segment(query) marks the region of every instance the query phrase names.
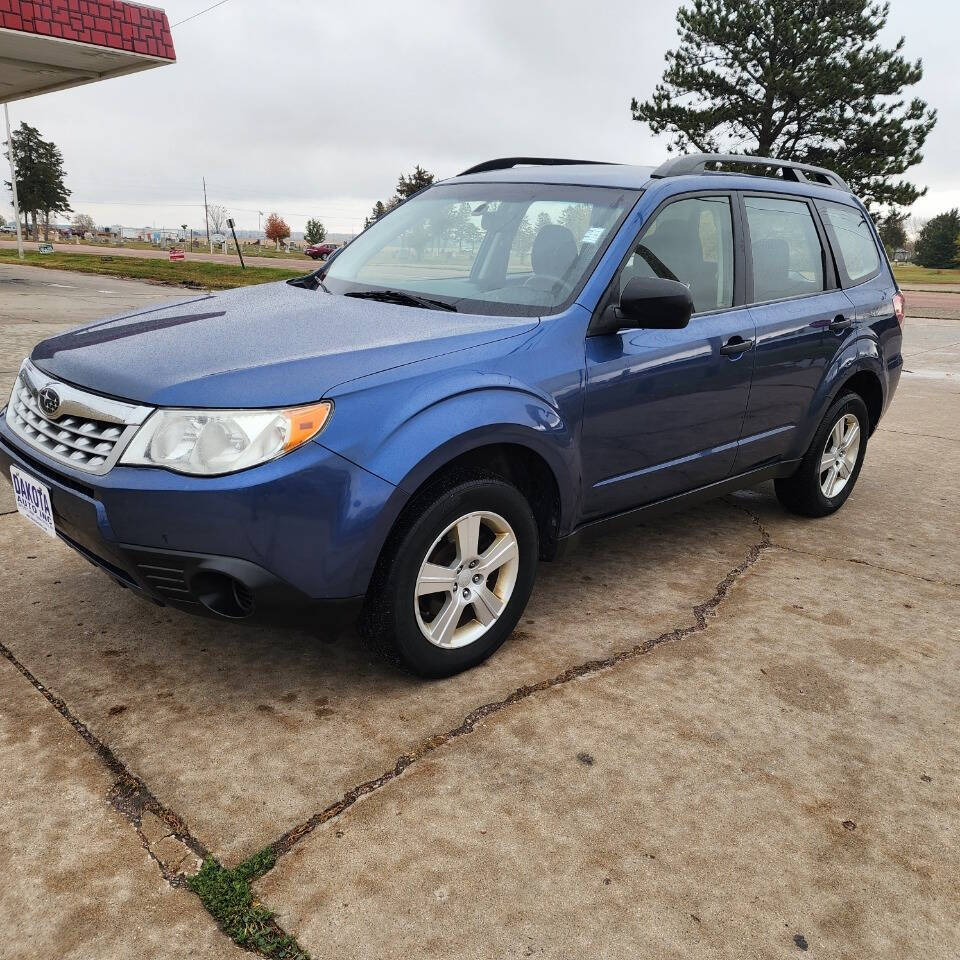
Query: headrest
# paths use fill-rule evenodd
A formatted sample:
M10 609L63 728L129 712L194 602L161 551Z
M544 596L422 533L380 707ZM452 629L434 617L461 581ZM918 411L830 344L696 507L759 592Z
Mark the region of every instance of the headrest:
M577 244L572 233L567 227L554 224L546 224L540 230L535 239L531 255L531 261L534 274L545 275L559 279L564 277L578 256Z
M774 278L778 281L783 280L788 275L790 267L790 249L789 244L785 239L777 238L772 238L755 241L752 245L754 266L755 273L759 276L764 275L768 278Z

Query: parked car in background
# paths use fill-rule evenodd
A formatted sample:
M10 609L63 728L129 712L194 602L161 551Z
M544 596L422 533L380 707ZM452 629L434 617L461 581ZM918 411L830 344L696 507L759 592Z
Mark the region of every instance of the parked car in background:
M197 296L59 335L39 344L22 365L0 428L0 470L12 479L19 512L94 563L119 585L161 604L231 622L298 616L318 627L358 616L363 633L390 658L426 677L446 676L480 663L508 638L529 601L538 564L618 525L772 479L784 508L814 518L838 511L854 490L869 441L899 382L904 301L868 213L837 174L821 168L762 158L702 155L677 157L658 168L519 158L486 162L418 194L375 223L318 270L295 280ZM759 162L781 171L776 179L733 172Z
M305 254L315 260L325 260L340 246L336 243L330 242L321 242L323 243L309 245L305 247L304 252Z

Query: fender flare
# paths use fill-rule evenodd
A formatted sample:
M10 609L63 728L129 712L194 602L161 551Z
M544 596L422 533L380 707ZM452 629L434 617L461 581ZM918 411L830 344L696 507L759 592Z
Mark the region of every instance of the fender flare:
M374 535L365 554L363 578L369 580L399 518L424 482L463 455L486 446L512 445L522 447L541 458L553 474L560 501L560 521L557 533L561 537L573 526L579 507L579 460L570 430L553 407L544 403L531 393L493 389L486 391L483 405L467 400L472 390L427 407L394 432L374 458L371 469L395 485L392 494L382 506ZM441 417L449 424L449 415L457 413L457 408L476 411L474 423L435 446L420 449L412 440L429 433L431 417ZM395 467L405 459L407 467L395 482L384 469L388 459ZM492 423L487 421L495 393L495 406L501 404L506 407ZM517 401L523 396L526 415L504 416L508 408L516 413ZM543 418L542 424L532 421L530 411L539 411ZM393 454L398 450L404 453L400 461ZM564 477L577 477L577 482L564 481Z
M560 497L561 527L575 515L579 499L579 485L564 478L579 477L578 452L574 442L573 430L553 403L543 396L530 391L500 385L479 389L466 390L423 408L394 431L377 453L371 466L374 471L388 459L403 471L388 478L405 494L405 502L430 477L461 456L484 446L512 445L524 448L542 459L553 474ZM448 430L451 420L460 422L461 429L451 437ZM424 437L445 435L445 439L437 444L425 442ZM395 451L404 451L398 459Z
M885 398L886 392L883 364L875 341L871 337L861 336L846 345L836 356L822 379L811 404L811 414L796 453L801 458L808 448L827 411L841 393L847 383L857 374L866 372L875 376Z

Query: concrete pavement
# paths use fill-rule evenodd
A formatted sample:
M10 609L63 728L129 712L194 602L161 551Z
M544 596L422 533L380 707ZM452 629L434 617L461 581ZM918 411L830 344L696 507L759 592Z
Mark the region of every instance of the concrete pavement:
M872 439L858 488L842 512L827 520L803 521L781 512L768 485L621 533L542 571L521 628L492 661L462 677L427 685L380 665L349 634L331 642L293 631L230 628L137 603L84 561L13 515L0 516L0 619L6 660L0 660L0 770L4 775L0 860L16 865L0 889L0 941L15 956L228 956L236 952L177 879L208 849L229 867L269 844L280 858L254 889L313 957L747 957L953 958L960 952L960 899L954 878L960 853L958 615L960 611L960 385L960 297L954 318L918 319L919 293L908 299L905 375L893 409ZM169 294L162 288L65 274L117 293L43 286L50 273L15 267L31 292L0 270L0 370L14 372L30 341L101 313Z
M195 897L161 880L156 856L176 847L171 828L148 812L140 814L141 831L123 815L114 803L124 784L50 702L5 658L0 657L0 807L4 813L0 830L0 955L9 960L67 960L167 958L240 958L246 955L218 932ZM148 834L158 853L150 852ZM3 642L12 638L5 628Z

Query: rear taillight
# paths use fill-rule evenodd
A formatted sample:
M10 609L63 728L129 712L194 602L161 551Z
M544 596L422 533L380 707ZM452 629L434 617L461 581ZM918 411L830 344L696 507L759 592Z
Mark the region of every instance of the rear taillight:
M901 292L897 292L894 296L892 302L895 315L898 322L901 327L903 326L905 315L905 300L904 296Z

